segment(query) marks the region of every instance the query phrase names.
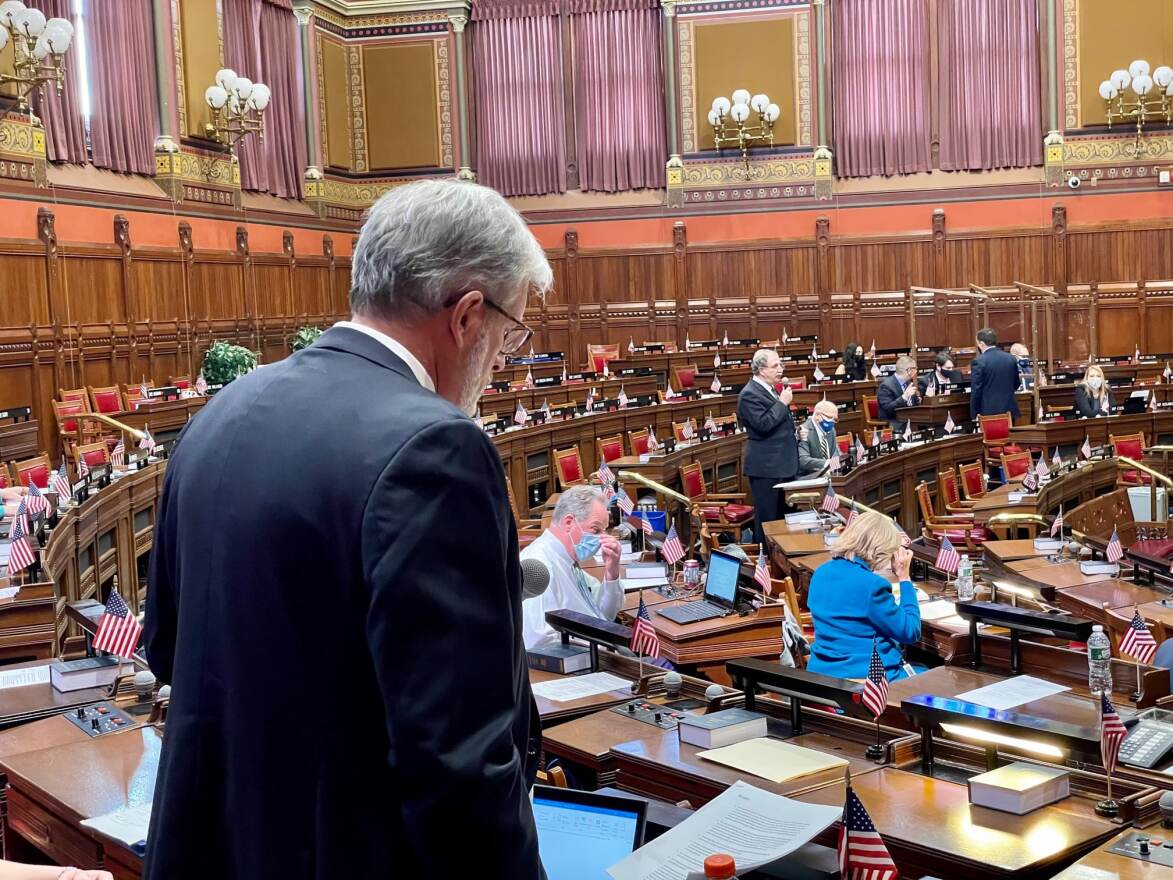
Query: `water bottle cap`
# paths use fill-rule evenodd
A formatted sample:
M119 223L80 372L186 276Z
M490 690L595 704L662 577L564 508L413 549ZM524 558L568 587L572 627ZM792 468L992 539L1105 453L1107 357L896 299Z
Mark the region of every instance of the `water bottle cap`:
M706 878L716 878L716 880L724 880L724 878L734 878L736 869L733 857L727 854L714 854L706 858L704 862L704 872Z
M1100 625L1093 625L1093 632L1102 632L1103 630L1102 626Z

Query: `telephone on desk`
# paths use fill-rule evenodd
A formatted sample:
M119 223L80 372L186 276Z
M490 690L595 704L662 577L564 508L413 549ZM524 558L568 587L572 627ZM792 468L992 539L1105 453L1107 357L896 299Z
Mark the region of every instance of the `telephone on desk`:
M1133 726L1121 745L1119 755L1119 761L1130 766L1146 769L1158 768L1171 759L1170 754L1173 750L1173 712L1161 709L1151 709L1141 715Z

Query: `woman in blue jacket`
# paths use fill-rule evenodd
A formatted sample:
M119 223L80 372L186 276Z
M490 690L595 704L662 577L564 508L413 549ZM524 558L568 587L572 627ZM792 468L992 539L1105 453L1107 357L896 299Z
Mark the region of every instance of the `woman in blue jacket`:
M902 646L919 640L921 629L921 618L915 589L908 576L913 553L902 544L902 536L892 519L878 512L865 512L845 529L831 552L832 558L815 571L809 588L808 605L813 620L815 640L807 667L809 671L845 678L863 679L867 676L874 640L889 681L905 677ZM896 600L890 581L876 572L891 566L900 584L900 599Z

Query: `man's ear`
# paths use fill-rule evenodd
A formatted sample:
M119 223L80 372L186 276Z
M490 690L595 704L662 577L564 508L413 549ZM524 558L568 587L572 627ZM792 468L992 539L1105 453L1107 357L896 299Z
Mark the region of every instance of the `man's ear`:
M483 325L485 315L484 296L480 290L472 290L463 294L452 308L449 320L448 329L458 348L467 348L471 340L477 338Z

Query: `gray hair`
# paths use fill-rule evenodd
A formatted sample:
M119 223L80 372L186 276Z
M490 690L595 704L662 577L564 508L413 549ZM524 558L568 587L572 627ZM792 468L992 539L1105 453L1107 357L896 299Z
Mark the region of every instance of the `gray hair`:
M831 416L838 417L838 405L827 399L822 399L815 404L813 410L816 415L821 414L825 414L830 417Z
M494 189L455 180L423 180L394 188L376 201L369 211L353 255L350 302L353 313L391 319L405 314L432 315L444 308L450 298L470 290L481 290L488 300L500 306L513 300L519 293L544 293L552 286L553 275L545 254L518 213Z
M577 485L566 489L561 494L554 508L552 518L555 524L568 515L572 516L576 521L581 522L589 518L596 504L603 504L603 494L599 489L586 485Z
M751 362L751 368L753 375L758 375L762 369L766 367L770 354L777 354L774 349L763 348L756 351L753 356Z
M916 368L916 362L911 356L903 355L898 357L895 363L896 372L899 374L907 373L911 369Z

